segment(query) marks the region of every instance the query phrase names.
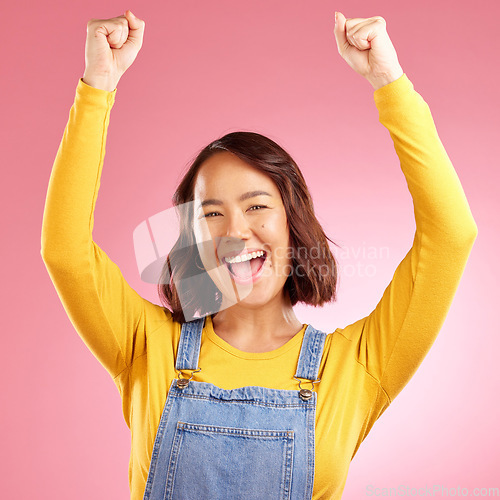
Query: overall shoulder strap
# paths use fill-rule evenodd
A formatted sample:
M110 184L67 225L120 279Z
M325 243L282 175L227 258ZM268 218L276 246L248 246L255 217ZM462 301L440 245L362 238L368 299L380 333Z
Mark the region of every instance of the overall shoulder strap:
M198 365L202 334L205 318L200 318L182 324L180 337L176 361L176 370L196 370Z
M304 334L295 377L311 380L317 380L324 345L326 337L326 333L316 329L310 325L308 325Z

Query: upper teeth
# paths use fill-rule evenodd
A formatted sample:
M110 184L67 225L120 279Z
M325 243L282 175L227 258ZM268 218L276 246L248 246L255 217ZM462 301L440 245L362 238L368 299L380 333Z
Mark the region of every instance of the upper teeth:
M228 263L230 264L243 262L251 260L253 258L260 257L264 256L264 251L257 251L255 252L249 253L232 257L225 257L224 260Z

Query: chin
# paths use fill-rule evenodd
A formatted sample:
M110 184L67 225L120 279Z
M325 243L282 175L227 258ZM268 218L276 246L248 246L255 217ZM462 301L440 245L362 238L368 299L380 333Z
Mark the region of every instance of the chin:
M238 302L238 304L244 307L255 309L265 306L271 302L274 301L280 297L284 298L284 288L280 288L275 291L270 291L270 285L261 287L257 286L245 297Z

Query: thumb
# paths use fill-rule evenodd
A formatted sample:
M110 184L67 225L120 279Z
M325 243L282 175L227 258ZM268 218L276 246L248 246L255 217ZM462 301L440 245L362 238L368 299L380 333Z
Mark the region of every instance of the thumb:
M342 54L349 43L348 43L345 31L346 19L344 15L340 12L335 12L335 22L334 33L339 53Z
M140 46L142 45L143 36L144 34L145 22L137 17L128 9L124 14L128 22L129 26L129 32L128 37L126 43L131 42Z

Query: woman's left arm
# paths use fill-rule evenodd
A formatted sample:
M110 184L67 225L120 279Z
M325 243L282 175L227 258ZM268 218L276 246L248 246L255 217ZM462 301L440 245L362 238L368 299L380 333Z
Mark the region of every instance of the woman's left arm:
M376 307L369 316L345 328L345 334L351 338L357 337L359 344L356 350L359 362L363 364L368 372L379 381L390 402L406 384L422 361L440 330L453 299L477 234L477 228L458 177L439 138L428 106L402 71L382 18L358 19L347 20L339 13L336 20L335 34L340 53L352 67L372 84L380 121L390 132L413 200L416 228L413 246L395 271L393 278Z

